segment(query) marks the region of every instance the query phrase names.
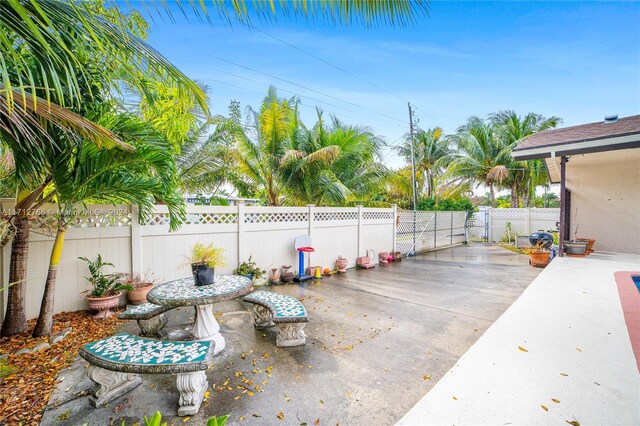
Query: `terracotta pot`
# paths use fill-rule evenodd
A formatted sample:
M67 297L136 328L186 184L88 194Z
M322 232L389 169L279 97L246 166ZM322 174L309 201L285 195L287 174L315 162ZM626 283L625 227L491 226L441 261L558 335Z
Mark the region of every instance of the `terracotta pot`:
M348 260L345 258L339 257L336 261L336 266L338 270L339 273L346 273L347 271L346 269L348 264Z
M378 256L379 256L379 261L381 264L385 264L388 263L389 253L390 252L380 252Z
M96 319L101 319L108 318L114 314L109 310L112 308L118 307L119 303L119 297L123 293L119 292L112 296L102 297L92 297L88 296L86 297L89 305L89 309L92 310L97 311L97 314L93 316Z
M576 241L579 242L586 242L587 244L587 246L586 251L590 253L591 252L593 252L593 247L596 241L597 240L586 238L576 238Z
M271 268L271 272L270 281L275 284L280 282L280 275L278 272L278 268Z
M283 271L280 277L283 282L291 282L293 281L294 273L288 270L291 268L291 265L282 265Z
M530 259L530 265L536 267L544 267L548 265L549 261L549 257L550 253L546 252L542 252L540 253L529 253Z
M400 251L393 251L395 252L391 252L394 261L401 261L402 259L402 255Z
M153 287L153 283L141 283L134 287L134 289L127 291L127 296L130 304L137 305L143 304L147 302L146 298L147 294Z

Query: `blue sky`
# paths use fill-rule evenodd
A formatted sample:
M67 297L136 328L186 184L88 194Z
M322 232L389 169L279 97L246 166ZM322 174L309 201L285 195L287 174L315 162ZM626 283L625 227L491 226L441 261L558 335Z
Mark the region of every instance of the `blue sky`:
M303 121L310 126L315 122L315 106L319 107L349 123L368 126L392 145L408 130L407 101L414 105L420 127L442 126L446 132L452 132L471 115L481 116L503 109L513 109L522 115L531 112L562 117L566 126L596 121L611 113L626 116L640 113L640 2L436 2L431 3L430 15L411 27L382 27L369 29L354 25L348 27L317 22L279 20L267 23L253 22L256 30L237 24L232 27L220 20L210 24L178 17L175 22L155 17L148 42L191 77L209 85L212 111L225 114L230 100L235 99L246 105L258 106L270 84L277 86L284 97L301 96ZM392 151L385 150L384 161L392 167L403 164ZM277 39L282 40L347 71L343 72Z

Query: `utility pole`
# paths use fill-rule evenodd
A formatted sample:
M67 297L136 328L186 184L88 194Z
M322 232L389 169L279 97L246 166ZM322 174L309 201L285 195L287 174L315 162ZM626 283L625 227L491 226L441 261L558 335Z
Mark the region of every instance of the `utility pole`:
M410 130L410 140L411 156L412 178L413 200L413 247L409 254L411 256L415 255L416 239L417 203L417 191L416 172L415 165L414 142L413 115L413 112L410 103L408 103L409 116Z

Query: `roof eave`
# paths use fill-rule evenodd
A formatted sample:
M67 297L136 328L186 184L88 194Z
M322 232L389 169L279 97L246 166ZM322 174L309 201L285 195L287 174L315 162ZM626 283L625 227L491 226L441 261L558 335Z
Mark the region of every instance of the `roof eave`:
M629 135L598 139L587 141L562 143L522 149L514 149L511 156L516 160L523 160L549 158L553 153L557 156L563 156L617 150L635 148L640 148L640 134L637 133Z

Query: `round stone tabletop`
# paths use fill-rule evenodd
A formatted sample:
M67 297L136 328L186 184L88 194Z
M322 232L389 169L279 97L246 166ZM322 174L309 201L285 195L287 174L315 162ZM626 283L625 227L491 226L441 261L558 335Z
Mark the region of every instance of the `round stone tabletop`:
M233 299L244 295L252 291L252 281L248 278L244 276L232 275L215 275L214 284L205 286L195 286L193 277L185 278L172 281L154 287L147 295L148 301L155 304L168 307L189 306L205 305Z

